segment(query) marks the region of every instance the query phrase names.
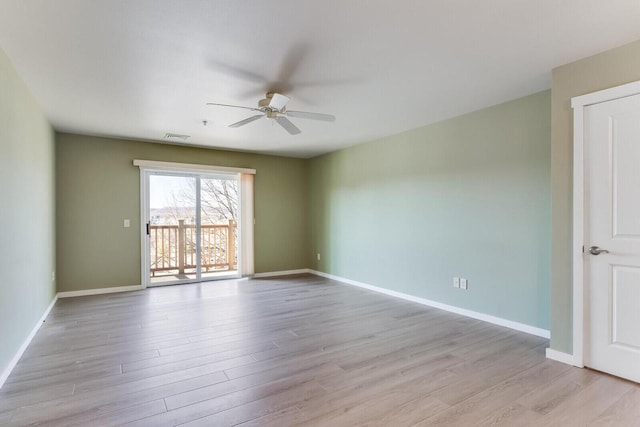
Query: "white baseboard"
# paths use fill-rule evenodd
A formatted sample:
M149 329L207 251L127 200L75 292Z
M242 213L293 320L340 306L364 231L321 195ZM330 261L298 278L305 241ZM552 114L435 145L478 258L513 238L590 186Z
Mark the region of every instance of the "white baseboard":
M299 269L295 270L276 271L272 272L255 273L252 278L262 278L273 277L293 275L309 273L313 272L309 269Z
M0 390L7 379L17 364L39 329L54 306L58 299L58 295L56 294L44 313L34 327L31 332L25 340L12 359L4 370L0 376Z
M573 355L562 352L548 348L546 350L546 358L574 366L574 362Z
M58 298L64 298L73 297L94 295L114 293L142 290L143 289L142 285L134 285L130 286L126 286L85 290L73 291L59 292L57 295Z
M252 278L265 278L310 273L315 275L402 299L484 321L534 335L546 338L550 338L550 332L547 330L485 314L433 301L407 294L383 288L310 269L291 270L257 273ZM0 388L1 388L46 318L59 298L64 298L133 291L144 289L140 285L61 292L57 293L42 316L16 353L11 361L0 376ZM573 365L573 356L547 347L546 357L553 360L568 364Z
M440 309L461 315L512 329L545 338L550 338L550 331L529 325L473 311L407 294L379 287L314 270L310 270L310 273L323 277L366 289L420 304Z
M53 299L38 322L30 333L0 376L0 388L1 388L22 356L24 352L30 343L55 304L59 298L64 298L112 293L132 291L144 289L141 285L135 285L131 286L126 286L76 291L58 292Z

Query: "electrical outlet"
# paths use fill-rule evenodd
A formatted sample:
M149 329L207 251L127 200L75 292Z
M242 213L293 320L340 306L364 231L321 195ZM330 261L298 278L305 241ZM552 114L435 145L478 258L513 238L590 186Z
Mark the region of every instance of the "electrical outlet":
M320 253L317 253L317 260L320 261L321 260L321 256Z
M460 279L458 277L454 277L453 280L453 287L455 288L459 288L460 286Z
M460 281L460 288L466 290L468 289L468 280L464 278L461 278Z
M55 272L56 271L52 272L51 277L51 281L55 281Z
M129 228L130 226L130 220L128 219L124 219L124 228Z

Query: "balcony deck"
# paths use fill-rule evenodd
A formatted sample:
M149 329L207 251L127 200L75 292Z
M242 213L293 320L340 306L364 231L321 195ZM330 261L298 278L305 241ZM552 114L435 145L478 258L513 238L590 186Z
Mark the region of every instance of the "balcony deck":
M175 274L169 274L161 276L151 277L150 285L157 285L167 283L169 283L180 280L196 280L196 274L195 273ZM238 270L224 270L220 271L201 272L201 281L205 282L208 281L232 278L238 274Z

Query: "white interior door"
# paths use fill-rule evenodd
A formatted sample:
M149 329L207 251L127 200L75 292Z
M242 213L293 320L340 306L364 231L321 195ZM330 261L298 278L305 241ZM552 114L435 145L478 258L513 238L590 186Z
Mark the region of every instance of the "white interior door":
M585 286L587 306L585 330L585 365L595 369L640 382L640 94L586 107L584 111L585 203Z

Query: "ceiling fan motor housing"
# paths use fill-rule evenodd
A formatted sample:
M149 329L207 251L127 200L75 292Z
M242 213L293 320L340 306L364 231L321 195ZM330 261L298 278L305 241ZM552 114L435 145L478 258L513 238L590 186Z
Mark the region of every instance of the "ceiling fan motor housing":
M239 108L257 111L261 113L232 124L228 126L234 128L243 126L264 117L274 120L287 131L290 135L296 135L302 132L285 116L297 117L325 121L335 121L334 115L307 112L301 111L291 111L287 110L287 103L290 99L289 97L275 92L267 92L265 99L258 100L258 108L234 105L214 103L207 103L207 105L213 105L227 107Z

